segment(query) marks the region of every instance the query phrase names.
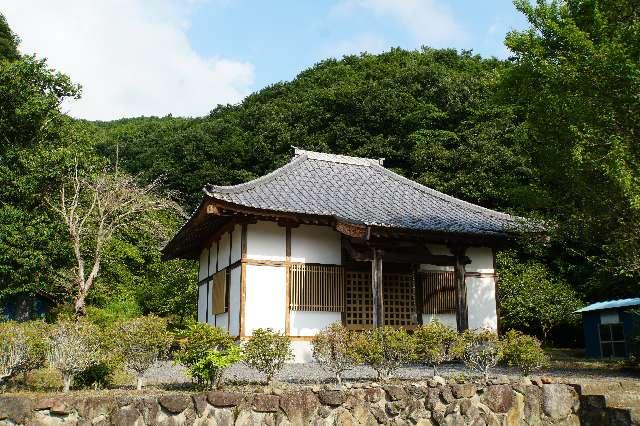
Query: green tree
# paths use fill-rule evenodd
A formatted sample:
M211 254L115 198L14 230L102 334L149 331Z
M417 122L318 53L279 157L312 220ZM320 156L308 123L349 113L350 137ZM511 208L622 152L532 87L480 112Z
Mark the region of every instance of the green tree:
M19 55L18 48L19 40L17 36L13 33L8 24L3 14L0 12L0 60L13 60L18 59Z
M535 178L545 190L540 204L547 217L558 223L553 232L555 261L566 277L577 284L589 299L637 294L640 270L639 252L640 242L640 153L637 142L640 120L640 104L636 96L640 91L640 44L637 36L640 26L640 11L635 3L627 0L596 0L538 1L533 4L525 0L517 0L514 5L529 19L530 27L523 31L513 31L506 37L506 45L513 53L513 66L504 68L501 85L505 100L515 105L519 115L525 118L526 146L535 165Z
M581 307L582 303L574 289L565 281L553 276L543 264L533 261L524 261L517 257L513 251L507 251L500 254L498 258L501 273L499 283L499 291L501 326L507 329L517 329L541 336L544 342L547 338L549 333L557 325L576 323L577 317L573 312Z
M118 348L122 355L125 366L136 374L136 387L138 391L142 389L144 374L158 359L167 353L173 340L171 335L167 330L167 321L164 319L151 315L135 318L127 321L123 321L115 328L115 336L117 340Z
M288 337L280 333L267 328L267 329L258 328L253 330L251 338L247 342L244 347L244 359L247 365L255 369L266 376L267 385L271 383L275 375L283 368L285 363L293 358L291 343Z
M54 214L47 210L43 196L51 186L59 182L69 166L79 157L91 162L91 156L82 155L89 139L82 124L72 121L60 113L59 106L62 101L79 95L79 88L71 83L67 77L48 68L45 61L30 57L21 57L12 61L0 60L0 162L0 298L13 293L43 289L56 293L64 293L64 272L69 265L68 247L60 238L62 228Z

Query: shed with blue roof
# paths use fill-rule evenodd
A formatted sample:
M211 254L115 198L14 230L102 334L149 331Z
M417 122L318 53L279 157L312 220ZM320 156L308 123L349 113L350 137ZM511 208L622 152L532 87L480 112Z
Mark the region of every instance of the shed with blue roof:
M640 316L638 312L640 308L640 298L630 298L598 302L575 311L582 314L586 356L590 358L623 358L638 350L638 344L636 340L640 326Z

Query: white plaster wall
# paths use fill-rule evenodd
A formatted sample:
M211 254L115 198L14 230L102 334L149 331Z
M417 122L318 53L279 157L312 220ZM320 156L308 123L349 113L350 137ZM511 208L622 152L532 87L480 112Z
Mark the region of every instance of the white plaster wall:
M295 262L317 263L324 264L341 264L341 237L339 233L333 229L327 226L311 225L302 225L291 229L291 260Z
M223 269L229 265L230 241L229 233L225 232L221 237L218 243L219 244L218 253L218 271Z
M198 322L206 322L207 287L206 283L199 285L198 290L198 314L197 318Z
M232 269L230 273L229 300L229 312L230 316L229 323L229 331L232 336L239 336L240 290L240 283L241 267L238 266Z
M221 314L215 315L215 325L220 328L224 330L228 330L228 313L225 313Z
M285 288L286 280L284 267L246 265L246 271L245 308L245 334L250 336L255 328L271 328L276 331L284 332L285 322L285 305L286 299Z
M341 312L321 311L290 311L290 334L293 336L313 336L330 325L335 322L341 322Z
M217 252L217 242L213 242L210 249L209 264L209 270L212 275L216 270Z
M314 360L312 354L312 347L311 342L307 341L292 341L291 343L292 351L294 356L293 363L306 363L310 362Z
M199 281L207 277L208 275L208 257L209 251L206 247L205 249L203 249L200 255L199 266L199 272L198 279Z
M467 249L466 254L470 259L471 263L465 266L465 270L468 272L494 273L493 252L491 248L483 247L471 247Z
M457 321L456 314L450 313L444 314L422 314L422 323L427 324L435 319L455 330L457 330Z
M467 300L469 328L473 329L488 328L497 330L496 300L495 295L495 278L492 276L482 276L478 277L466 277L467 291Z
M233 230L232 234L231 255L231 263L235 262L241 259L241 243L242 225L236 225Z
M261 221L254 224L249 224L247 230L247 257L252 259L263 260L284 260L286 256L286 232L285 227L279 226L276 222Z

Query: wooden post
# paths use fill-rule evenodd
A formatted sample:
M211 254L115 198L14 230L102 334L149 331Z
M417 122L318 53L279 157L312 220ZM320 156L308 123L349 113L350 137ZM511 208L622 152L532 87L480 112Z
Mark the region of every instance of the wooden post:
M239 339L245 337L245 312L246 290L247 266L247 224L242 224L241 233L241 271L240 296L239 319Z
M457 247L451 250L455 257L454 273L456 288L456 299L457 315L456 315L458 331L463 331L468 329L468 318L467 295L467 290L465 276L466 275L464 259L466 249L462 247Z
M425 299L424 301L423 285L421 277L419 273L419 265L414 265L412 269L414 286L415 304L416 304L415 315L416 315L415 322L416 324L421 325L423 324L422 313L423 315Z
M501 319L500 312L500 300L499 281L499 277L497 273L496 252L495 248L491 248L494 274L493 278L494 290L496 309L496 332L500 337L502 331L500 317Z
M292 229L290 225L287 225L285 233L286 237L286 241L285 276L285 335L290 337L290 315L291 293L291 231Z
M373 249L372 270L372 298L373 304L372 319L373 327L379 327L384 325L384 315L383 292L382 263L382 250Z

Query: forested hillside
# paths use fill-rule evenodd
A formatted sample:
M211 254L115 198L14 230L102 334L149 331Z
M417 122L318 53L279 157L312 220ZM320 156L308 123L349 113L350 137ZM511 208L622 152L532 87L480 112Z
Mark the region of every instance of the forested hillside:
M0 131L5 137L0 150L0 297L25 289L46 289L64 300L71 256L63 228L46 204L77 158L86 174L111 163L147 182L164 175L166 188L181 192L183 207L190 212L199 200L204 183L233 184L255 178L289 161L293 147L385 159L385 165L410 179L476 204L546 221L549 239L526 241L503 252L500 262L503 325L541 334L559 323L571 322L569 312L582 302L634 295L640 293L639 216L640 207L638 134L640 19L631 2L607 0L573 0L560 4L531 6L519 0L515 5L530 19L531 31L510 33L506 41L514 56L508 60L484 59L472 53L424 48L417 51L394 49L379 55L366 54L324 61L298 75L293 81L277 83L247 97L241 104L216 106L208 116L199 118L147 117L95 123L73 120L59 113L59 100L79 94L77 88L38 59L20 56L10 30L0 30ZM104 307L116 301L128 309L187 317L193 314L195 299L194 266L188 262L159 263L159 243L141 232L123 232L109 245L99 281L91 295L91 303ZM166 225L175 229L183 219L175 217Z

